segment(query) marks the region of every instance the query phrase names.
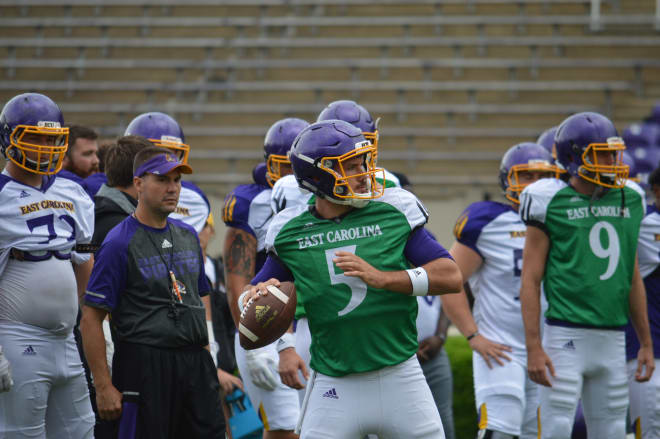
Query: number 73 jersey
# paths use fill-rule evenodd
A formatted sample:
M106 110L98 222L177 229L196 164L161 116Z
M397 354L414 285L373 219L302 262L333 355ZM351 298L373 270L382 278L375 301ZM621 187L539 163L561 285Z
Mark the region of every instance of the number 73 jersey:
M416 297L370 287L358 277L346 276L333 262L336 252L343 251L355 254L377 269L385 271L405 270L411 268L404 255L404 248L412 231L426 223L428 215L422 204L410 193L400 188L388 188L382 198L370 201L364 208L354 209L340 219L320 219L306 206L288 208L279 213L270 224L265 244L293 274L297 291L301 296L311 333L311 367L318 372L331 376L342 376L353 373L366 372L401 363L414 355L417 349L416 317L418 308Z
M645 200L641 188L633 182L628 181L622 189L609 189L599 200L579 193L560 179L543 179L525 188L520 197L520 216L527 225L539 227L547 233L550 243L543 282L544 289L549 306L545 317L590 327L610 328L627 325L628 317L628 301L634 269L640 225L645 212Z
M0 274L4 267L9 249L14 248L30 252L36 255L52 252L56 255L69 255L77 243L89 243L93 234L94 220L94 206L92 201L80 185L70 180L54 176L44 177L41 189L20 183L4 173L0 177L0 259Z

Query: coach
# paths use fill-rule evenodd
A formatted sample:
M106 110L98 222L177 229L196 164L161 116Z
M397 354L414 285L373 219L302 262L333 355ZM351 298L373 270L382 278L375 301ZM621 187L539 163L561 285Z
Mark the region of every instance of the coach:
M210 353L203 348L208 344L205 310L199 295L208 293L210 289L204 273L201 248L195 231L190 226L167 217L177 206L181 185L181 173L191 173L192 169L161 148L148 147L137 153L133 167L138 203L135 212L110 231L96 257L96 262L86 294L82 326L84 346L96 386L99 413L103 419L119 419L119 437L152 438L224 438L225 425L220 402L218 377ZM115 344L112 379L106 364L102 322L107 313L111 313L111 327Z

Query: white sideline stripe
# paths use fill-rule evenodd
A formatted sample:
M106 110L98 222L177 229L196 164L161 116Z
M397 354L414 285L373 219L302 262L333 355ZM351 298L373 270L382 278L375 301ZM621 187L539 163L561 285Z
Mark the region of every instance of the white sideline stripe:
M257 336L241 323L239 323L239 332L248 338L250 341L255 342L260 338Z
M268 291L285 304L287 304L289 300L288 296L276 287L272 285L268 285L267 287Z

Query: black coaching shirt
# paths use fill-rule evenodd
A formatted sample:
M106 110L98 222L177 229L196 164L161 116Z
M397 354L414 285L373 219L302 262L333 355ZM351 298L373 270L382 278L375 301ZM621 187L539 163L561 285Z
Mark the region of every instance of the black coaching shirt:
M204 346L208 344L205 309L199 297L209 293L210 287L204 273L204 266L201 249L197 235L192 227L178 220L168 219L166 228L160 229L153 228L140 223L133 216L129 216L110 231L96 255L94 268L84 298L86 305L104 309L111 313L111 327L118 341L167 348L174 348L190 346ZM173 287L170 271L174 273L178 289Z

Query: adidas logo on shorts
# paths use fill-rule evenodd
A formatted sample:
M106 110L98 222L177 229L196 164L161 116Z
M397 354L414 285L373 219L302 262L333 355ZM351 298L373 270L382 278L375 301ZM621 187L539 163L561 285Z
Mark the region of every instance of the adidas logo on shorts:
M326 398L339 399L336 392L335 388L333 388L323 394L323 397Z
M23 355L36 355L36 351L34 349L31 345L28 345L23 352Z
M574 344L573 340L571 340L569 341L563 345L563 349L574 350L576 349L574 345Z

